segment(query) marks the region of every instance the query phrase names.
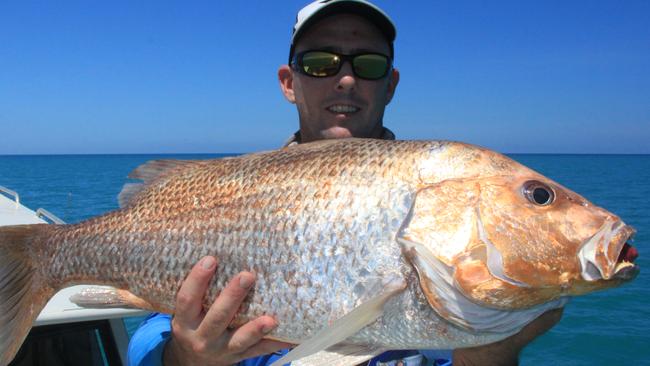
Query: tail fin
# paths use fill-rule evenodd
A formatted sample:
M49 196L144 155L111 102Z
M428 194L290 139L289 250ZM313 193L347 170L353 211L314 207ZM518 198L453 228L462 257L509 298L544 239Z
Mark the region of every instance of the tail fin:
M29 253L33 252L29 245L35 244L43 238L42 234L50 230L49 225L39 224L0 227L0 366L5 366L12 360L19 349L37 317L49 299L54 293L53 289L49 288L35 271L35 264Z

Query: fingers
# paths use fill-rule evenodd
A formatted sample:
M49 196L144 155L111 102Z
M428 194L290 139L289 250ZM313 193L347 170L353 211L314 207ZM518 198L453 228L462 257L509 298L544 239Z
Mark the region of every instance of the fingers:
M187 328L194 329L201 323L203 306L203 299L209 284L210 280L215 272L217 263L215 257L207 256L197 263L183 283L176 297L175 320L176 325Z
M181 287L177 296L176 312L172 322L172 337L165 347L164 357L166 364L173 365L181 364L188 365L209 365L213 366L230 365L244 359L273 352L292 345L281 342L265 340L262 338L277 326L276 320L268 316L263 316L247 323L235 330L229 330L228 327L255 281L255 275L249 272L242 272L233 278L217 297L207 313L202 312L203 300L216 267L216 260L212 257L205 257L193 268Z
M247 323L236 330L229 341L227 346L232 352L239 353L246 351L261 340L263 336L267 334L276 327L276 323L274 319L268 316L263 316Z
M218 334L224 332L227 328L245 297L255 281L255 276L249 272L242 272L232 280L229 283L222 291L208 311L197 330L198 336L208 337L212 334Z
M244 352L240 354L239 359L243 360L255 357L262 355L267 355L282 349L290 348L295 346L294 344L281 342L277 341L267 340L263 340L258 343Z

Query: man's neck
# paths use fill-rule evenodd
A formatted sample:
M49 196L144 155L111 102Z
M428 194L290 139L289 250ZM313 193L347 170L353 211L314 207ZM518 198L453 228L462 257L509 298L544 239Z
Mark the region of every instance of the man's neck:
M381 127L380 134L376 137L366 137L369 138L376 138L384 140L395 140L395 135L392 131L385 127ZM302 140L300 131L296 131L283 145L285 147L306 142Z

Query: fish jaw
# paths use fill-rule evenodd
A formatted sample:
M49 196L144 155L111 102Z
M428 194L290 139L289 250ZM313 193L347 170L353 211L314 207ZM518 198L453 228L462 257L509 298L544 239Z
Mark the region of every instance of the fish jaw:
M635 278L639 271L639 267L633 263L637 256L636 251L629 243L636 232L634 228L619 221L610 220L605 223L601 229L584 243L579 252L578 256L582 269L581 276L584 281L601 283L604 281L612 280L615 282L624 282L629 281Z

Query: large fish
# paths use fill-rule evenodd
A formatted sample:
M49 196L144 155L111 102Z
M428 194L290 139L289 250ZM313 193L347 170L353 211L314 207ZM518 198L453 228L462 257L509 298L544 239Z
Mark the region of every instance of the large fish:
M142 185L127 185L120 196L122 209L73 225L31 225L0 228L0 366L11 361L42 307L57 290L73 284L99 284L115 286L131 293L142 307L173 314L176 293L193 264L206 254L218 257L221 263L204 304L206 308L231 277L243 270L255 271L258 281L237 316L234 326L264 314L273 315L280 324L268 337L299 344L282 362L307 356L302 363L352 364L388 349L457 348L491 343L509 336L547 310L565 305L567 297L618 285L636 276L636 250L626 243L635 231L617 216L588 202L585 198L498 153L466 144L436 141L390 141L353 139L317 142L234 158L203 161L155 161L137 168L129 177L144 180Z

